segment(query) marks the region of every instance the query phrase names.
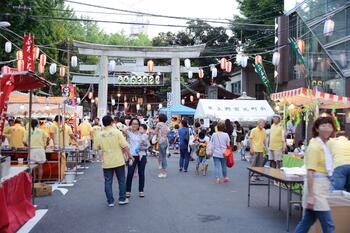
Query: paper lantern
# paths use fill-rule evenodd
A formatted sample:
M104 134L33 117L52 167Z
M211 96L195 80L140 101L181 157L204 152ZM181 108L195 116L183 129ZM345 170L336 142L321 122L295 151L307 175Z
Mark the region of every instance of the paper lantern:
M147 111L151 111L151 104L147 104Z
M34 47L33 50L33 59L36 60L38 59L40 54L40 50L39 47Z
M328 19L325 21L324 28L323 32L324 36L332 36L333 32L334 32L334 28L335 24L333 20L332 19Z
M230 73L232 69L232 62L231 61L227 61L226 64L225 68L226 72Z
M199 99L201 95L199 92L196 94L197 99L198 98Z
M95 97L95 102L98 103L98 97Z
M8 40L5 44L5 52L7 53L11 53L12 49L12 43L9 41Z
M96 102L95 101L93 98L91 101L92 104Z
M43 74L45 69L45 66L41 64L38 64L38 72L41 74Z
M111 98L111 105L114 106L115 106L116 102L115 103L115 99Z
M193 76L193 72L192 71L188 71L188 78L191 79L192 79Z
M241 63L240 61L241 67L245 68L247 66L248 60L248 56L244 55L242 55L240 59L241 59Z
M302 55L304 54L305 48L305 44L304 40L300 39L298 39L297 42L297 44L299 48Z
M77 104L80 104L81 103L81 99L82 98L78 97L77 97L76 101L77 99Z
M236 63L237 65L241 65L242 55L242 54L240 51L236 56Z
M77 56L72 56L71 59L71 66L73 67L77 67L78 61Z
M65 67L63 66L61 66L59 71L59 75L60 77L64 77L65 75Z
M154 62L151 60L150 59L147 63L148 72L153 72L154 70Z
M163 108L163 106L160 102L159 107L159 109Z
M184 64L186 68L186 69L190 69L191 68L191 64L190 59L186 59L184 60Z
M51 75L55 74L57 71L57 65L54 63L52 63L49 68L49 71Z
M272 63L273 65L278 66L280 61L280 53L278 52L274 52L273 54Z
M203 78L204 76L204 70L201 68L199 68L198 73L199 78Z
M23 60L23 54L22 50L18 50L16 54L16 59L19 60Z
M190 101L193 102L194 100L194 98L191 94L190 99Z
M124 105L124 109L127 109L128 108L128 104L125 100Z
M212 78L218 77L217 76L217 67L216 69L215 67L211 69L212 74Z
M110 60L112 61L109 61L109 71L114 71L116 66L116 62L114 60Z
M183 106L185 103L185 99L182 99L181 102Z
M22 60L17 60L17 68L18 72L20 72L24 71L24 61Z
M226 69L226 65L227 61L226 58L221 58L220 62L220 66L221 70L225 70Z
M255 58L255 64L259 64L260 63L261 65L262 61L262 57L260 55L256 55Z
M43 66L47 65L46 64L46 55L45 54L41 54L40 57L40 64Z
M10 73L10 67L8 66L3 66L1 69L1 73L3 74L7 74Z

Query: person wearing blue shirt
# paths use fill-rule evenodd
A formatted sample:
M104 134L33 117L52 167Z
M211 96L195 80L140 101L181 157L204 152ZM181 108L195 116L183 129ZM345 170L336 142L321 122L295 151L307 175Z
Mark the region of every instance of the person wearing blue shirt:
M187 172L188 170L189 163L190 157L188 149L189 140L190 136L190 132L188 127L188 123L187 120L182 120L180 125L181 127L178 132L179 136L180 154L179 167L179 171L182 172L182 171Z

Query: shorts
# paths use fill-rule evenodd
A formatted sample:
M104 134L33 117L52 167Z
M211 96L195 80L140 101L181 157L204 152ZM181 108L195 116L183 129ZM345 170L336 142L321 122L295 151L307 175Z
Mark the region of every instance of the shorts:
M205 156L198 156L197 159L198 164L203 164L201 163L206 164L208 159L206 156Z
M46 162L46 156L45 149L41 148L32 148L30 152L31 152L30 155L30 163L37 163L42 164Z
M282 154L283 154L282 150L270 150L269 156L269 160L274 161L282 161Z

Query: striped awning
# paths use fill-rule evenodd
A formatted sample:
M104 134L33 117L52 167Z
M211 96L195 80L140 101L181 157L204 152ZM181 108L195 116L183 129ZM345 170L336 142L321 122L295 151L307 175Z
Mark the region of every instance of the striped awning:
M300 105L306 105L314 103L319 103L320 108L324 108L328 109L335 108L350 108L350 98L331 94L305 88L296 89L285 91L277 93L271 94L271 99L274 101L284 101L289 104Z

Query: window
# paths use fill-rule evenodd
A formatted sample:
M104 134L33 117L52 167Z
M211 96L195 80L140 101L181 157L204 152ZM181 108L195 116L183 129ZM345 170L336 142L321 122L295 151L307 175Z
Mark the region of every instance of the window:
M232 93L237 94L241 94L241 81L237 81L239 82L235 82L231 84L232 92Z

